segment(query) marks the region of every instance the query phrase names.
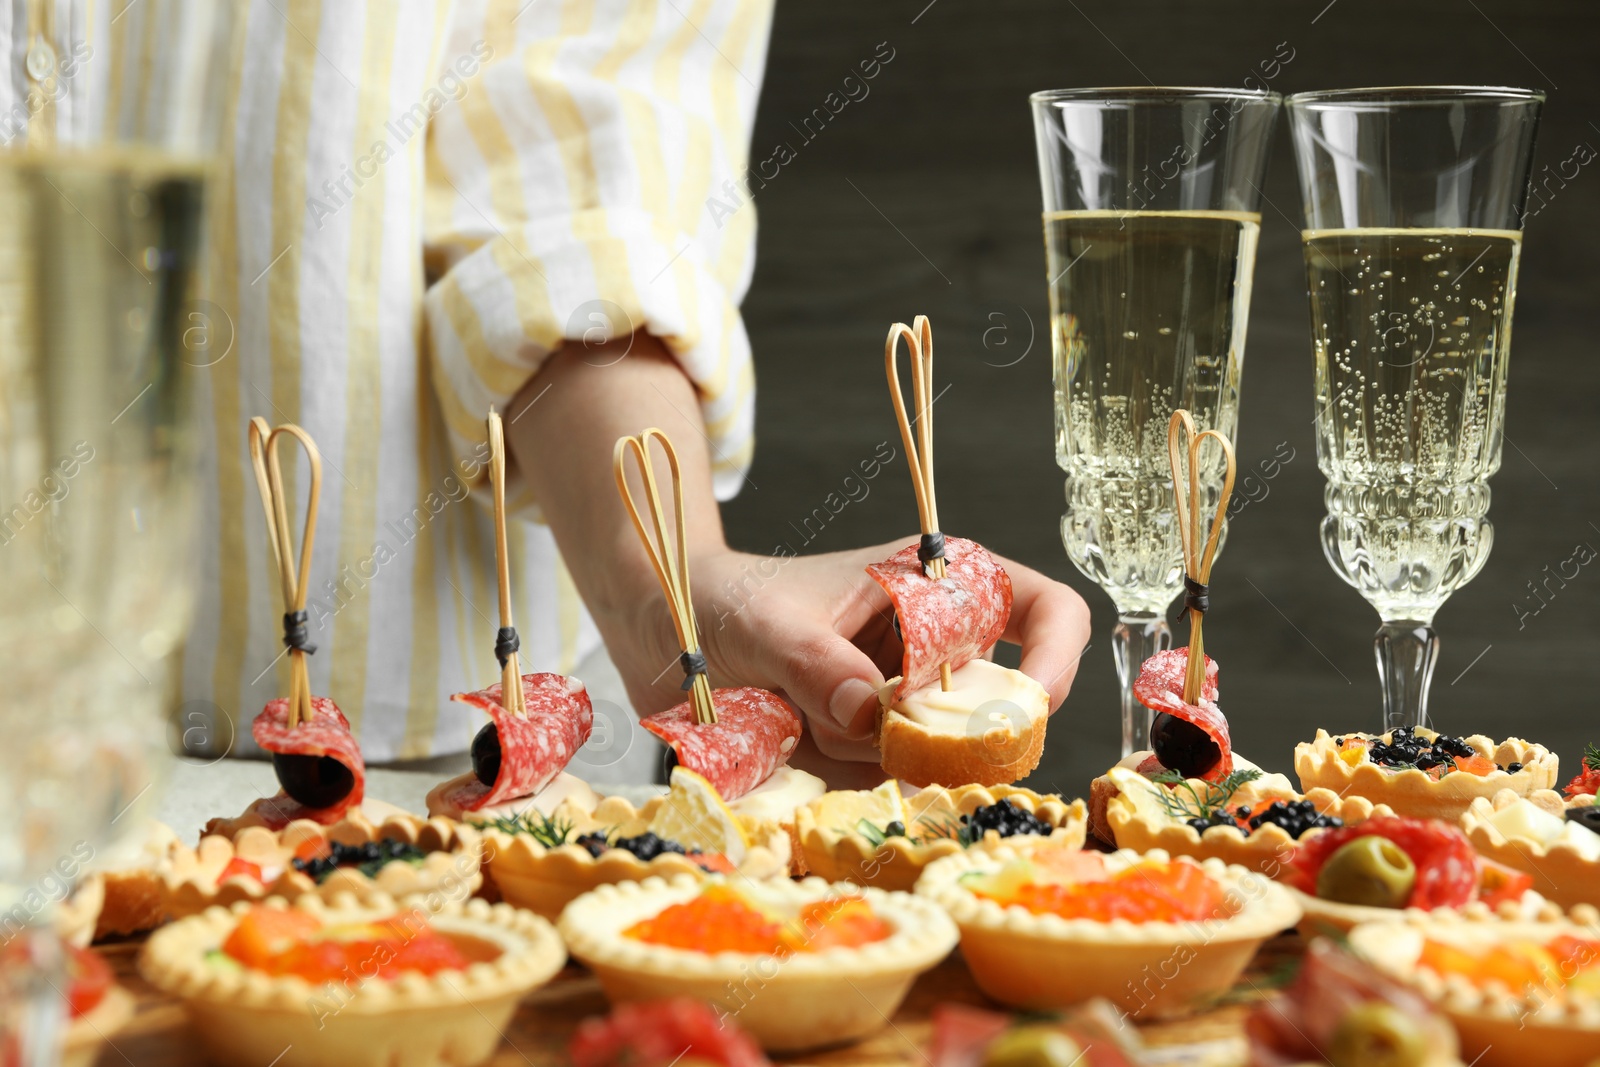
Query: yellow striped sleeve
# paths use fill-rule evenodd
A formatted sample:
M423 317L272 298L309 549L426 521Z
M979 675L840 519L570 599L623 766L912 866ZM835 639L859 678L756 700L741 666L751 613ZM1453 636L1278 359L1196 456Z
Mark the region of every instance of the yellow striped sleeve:
M564 0L530 6L519 0L470 0L458 7L447 55L458 57L465 88L458 105L441 110L430 123L427 162L426 260L439 276L424 298L433 384L457 453L471 446L490 405L503 408L562 341L594 342L643 330L661 338L697 387L712 439L716 493L725 500L738 489L753 451L754 378L748 341L738 309L751 273L756 232L747 176L750 134L771 22L771 0L698 0L675 5Z

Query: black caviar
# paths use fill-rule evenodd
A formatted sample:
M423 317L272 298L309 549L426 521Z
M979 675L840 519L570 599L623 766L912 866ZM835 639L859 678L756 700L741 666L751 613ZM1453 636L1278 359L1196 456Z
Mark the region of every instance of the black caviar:
M1342 819L1319 812L1309 800L1299 799L1290 801L1275 800L1257 813L1248 806L1239 806L1231 812L1225 809L1212 810L1207 816L1188 819L1186 824L1201 834L1213 826L1229 826L1244 832L1253 832L1268 824L1280 827L1292 838L1297 839L1312 829L1341 827Z
M1007 798L1003 798L995 803L977 808L970 814L961 816L961 834L964 839L975 841L982 838L987 831L993 830L1001 837L1024 835L1037 835L1048 836L1054 828L1031 812L1015 804Z
M1479 755L1474 748L1459 736L1440 734L1431 738L1417 732L1414 727L1402 726L1391 731L1387 742L1377 737L1368 743L1367 754L1371 762L1390 767L1413 767L1425 771L1441 768L1448 773L1456 770L1455 758L1469 758ZM1514 762L1502 768L1509 773L1517 773L1523 769L1522 763ZM1338 738L1335 743L1342 746L1345 738Z
M291 862L293 868L305 874L320 884L341 867L356 867L369 878L375 878L381 868L393 861L420 862L428 854L418 846L396 839L385 838L350 846L339 842L330 842L330 853L326 856L307 859L294 858Z
M597 831L582 835L576 838L574 843L585 849L596 859L608 850L619 850L631 853L643 862L649 862L661 855L672 854L693 856L682 844L647 831L635 836L609 839L605 833ZM709 870L714 869L701 863L702 868Z

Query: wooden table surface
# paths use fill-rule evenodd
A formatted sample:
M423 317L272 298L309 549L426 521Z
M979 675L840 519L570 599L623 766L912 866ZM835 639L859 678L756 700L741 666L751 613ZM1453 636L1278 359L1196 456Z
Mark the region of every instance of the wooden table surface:
M829 1067L875 1067L901 1064L926 1066L933 1007L942 1002L988 1005L957 954L921 978L892 1022L875 1037L853 1046L783 1058L780 1062ZM1299 949L1298 937L1287 935L1267 945L1227 1003L1197 1016L1140 1027L1141 1036L1152 1051L1151 1063L1225 1066L1243 1064L1242 1024L1248 1001L1261 995L1263 976ZM138 941L101 946L121 982L138 999L137 1015L102 1054L96 1067L202 1067L210 1062L188 1032L180 1003L153 990L136 972ZM606 1004L596 979L570 965L554 982L530 995L521 1005L489 1067L560 1067L568 1063L563 1049L580 1019L605 1012Z

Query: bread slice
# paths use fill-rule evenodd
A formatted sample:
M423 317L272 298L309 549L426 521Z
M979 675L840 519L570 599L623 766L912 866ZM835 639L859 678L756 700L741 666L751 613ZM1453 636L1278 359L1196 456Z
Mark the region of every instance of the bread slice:
M884 708L880 718L879 739L882 767L888 774L918 786L1004 785L1025 777L1037 767L1041 757L1049 711L1049 695L1042 685L1021 675L1027 684L1017 686L1015 694L1029 706L1009 702L1016 712L1008 715L1009 727L990 726L993 716L978 717L986 700L952 715L947 709L935 717L937 725L911 718L897 706ZM966 664L957 671L957 691L962 691L962 674L1005 671L986 660ZM981 697L988 687L979 684L974 689ZM957 700L957 693L943 694Z

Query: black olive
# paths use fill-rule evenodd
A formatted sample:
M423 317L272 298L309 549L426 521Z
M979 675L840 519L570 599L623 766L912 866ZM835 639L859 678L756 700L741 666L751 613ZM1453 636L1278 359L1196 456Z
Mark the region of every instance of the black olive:
M897 612L892 617L893 626L896 638L902 641L904 641L900 620Z
M1593 831L1600 833L1600 806L1586 806L1567 809L1565 814L1568 821L1575 822Z
M674 748L668 747L665 752L663 762L664 774L669 777L672 770L680 765L677 753Z
M1183 774L1187 778L1200 778L1221 760L1221 749L1200 727L1167 713L1158 713L1152 723L1150 734L1152 748L1160 763L1165 767Z
M327 808L348 796L354 787L354 777L350 769L338 760L328 756L273 753L274 770L283 789L290 797L309 808Z
M502 759L502 752L497 730L492 722L483 726L474 738L471 747L471 759L474 773L480 782L492 788L498 776Z

